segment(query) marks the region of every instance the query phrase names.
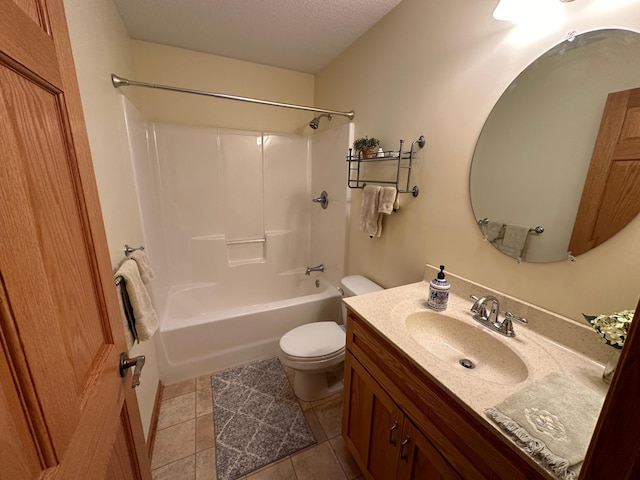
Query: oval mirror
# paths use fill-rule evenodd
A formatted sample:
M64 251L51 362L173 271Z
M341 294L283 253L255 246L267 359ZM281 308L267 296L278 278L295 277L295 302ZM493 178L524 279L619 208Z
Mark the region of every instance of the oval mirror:
M625 226L640 210L640 47L640 34L625 30L609 29L568 36L567 40L549 50L531 64L509 85L492 110L481 132L473 156L470 177L470 197L474 214L484 238L505 254L528 262L556 262L583 253L605 241Z

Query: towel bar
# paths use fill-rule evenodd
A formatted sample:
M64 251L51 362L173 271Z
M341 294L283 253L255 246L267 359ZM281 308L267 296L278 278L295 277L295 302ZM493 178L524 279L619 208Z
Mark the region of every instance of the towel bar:
M127 244L125 244L124 247L124 252L127 257L133 252L136 251L140 250L144 250L145 248L146 247L142 246L136 248L132 247Z
M544 227L542 226L538 226L528 229L532 233L538 234L542 234L544 231ZM485 217L485 218L477 220L477 223L481 228L489 223L490 219Z

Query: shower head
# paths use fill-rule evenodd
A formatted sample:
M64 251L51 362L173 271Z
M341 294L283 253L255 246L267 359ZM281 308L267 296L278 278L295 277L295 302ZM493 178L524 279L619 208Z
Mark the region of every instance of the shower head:
M310 126L314 130L318 128L320 119L323 117L327 117L330 122L332 118L332 114L322 114L312 119L309 123L309 128Z

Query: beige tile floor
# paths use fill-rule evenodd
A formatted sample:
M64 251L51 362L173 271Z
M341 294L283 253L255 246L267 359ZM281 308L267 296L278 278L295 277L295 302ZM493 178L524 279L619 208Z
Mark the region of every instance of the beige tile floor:
M152 459L152 475L154 480L216 480L213 416L210 380L210 374L164 387ZM314 445L248 475L241 480L359 480L363 477L341 438L342 395L338 394L316 402L299 402L319 443ZM285 367L289 380L293 382L293 371Z

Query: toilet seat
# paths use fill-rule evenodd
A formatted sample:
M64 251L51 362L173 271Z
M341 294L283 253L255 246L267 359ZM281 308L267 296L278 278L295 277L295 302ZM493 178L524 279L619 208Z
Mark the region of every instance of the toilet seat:
M285 352L283 352L287 359L294 362L303 363L313 363L328 362L335 359L344 359L345 348L343 348L331 354L322 356L314 357L301 357L290 355Z
M344 330L336 323L332 321L325 321L323 322L315 322L299 326L288 332L280 339L280 348L283 353L293 361L302 362L320 362L332 360L343 355L345 350L346 338Z

